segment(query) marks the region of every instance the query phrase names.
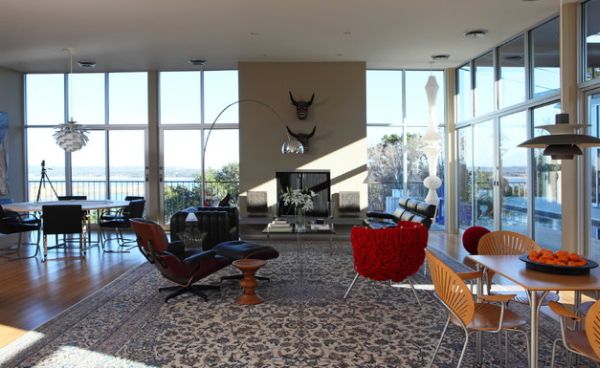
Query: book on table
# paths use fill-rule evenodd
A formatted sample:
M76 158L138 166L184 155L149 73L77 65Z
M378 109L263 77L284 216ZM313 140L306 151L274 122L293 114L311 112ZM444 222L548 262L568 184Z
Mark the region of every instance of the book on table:
M320 224L314 223L310 225L310 229L313 231L325 231L330 230L330 225L328 224Z
M292 232L293 230L293 228L291 224L269 224L268 229L269 232Z

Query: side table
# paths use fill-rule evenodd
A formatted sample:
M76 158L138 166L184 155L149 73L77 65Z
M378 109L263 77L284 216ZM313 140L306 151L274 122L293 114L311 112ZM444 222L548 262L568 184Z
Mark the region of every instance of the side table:
M266 264L266 261L257 259L241 259L232 262L233 266L239 269L243 273L243 277L239 285L244 289L242 295L236 299L235 303L242 305L253 305L262 303L263 299L254 292L258 284L255 277L255 272Z

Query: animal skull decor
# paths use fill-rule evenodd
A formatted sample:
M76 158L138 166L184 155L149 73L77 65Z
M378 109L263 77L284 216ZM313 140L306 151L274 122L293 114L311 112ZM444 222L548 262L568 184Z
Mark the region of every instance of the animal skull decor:
M292 91L289 91L289 95L292 103L296 108L296 112L298 119L303 120L307 118L308 114L308 110L309 108L312 104L314 100L315 95L313 93L310 100L308 101L296 101L293 96L291 92Z
M304 148L304 153L307 153L309 150L309 139L314 136L316 130L316 126L314 126L311 132L312 133L307 134L301 133L294 133L290 128L286 126L288 133L302 144Z

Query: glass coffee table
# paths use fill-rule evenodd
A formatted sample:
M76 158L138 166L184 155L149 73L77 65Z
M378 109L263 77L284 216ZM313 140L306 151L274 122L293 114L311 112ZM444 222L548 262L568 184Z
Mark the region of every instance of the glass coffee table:
M303 227L299 227L294 224L289 224L289 227L283 226L277 226L270 222L261 232L267 235L267 240L271 240L271 235L284 234L295 234L297 244L299 247L300 240L302 236L318 236L319 234L324 235L329 237L330 252L333 253L333 235L335 235L335 227L333 223L309 224Z

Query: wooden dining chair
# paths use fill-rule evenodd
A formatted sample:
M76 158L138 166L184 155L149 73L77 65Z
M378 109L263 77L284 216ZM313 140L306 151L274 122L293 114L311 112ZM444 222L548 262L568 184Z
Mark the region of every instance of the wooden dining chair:
M493 231L480 238L478 245L478 254L483 255L520 255L525 254L532 250L537 251L541 249L540 245L532 239L522 234L510 231ZM488 294L491 294L491 290L493 279L495 273L490 270L484 270L484 277ZM529 299L525 292L517 293L513 301L523 304L529 304ZM547 293L541 304L546 305L551 301L557 301L560 299L557 293ZM540 291L539 296L543 294Z
M561 337L553 342L551 363L551 367L554 367L555 359L556 346L559 341L562 341L564 346L567 351L580 355L592 360L597 363L600 362L600 301L596 301L589 309L584 319L584 331L573 330L568 328L568 321L576 322L580 322L583 318L561 304L557 302L549 302L550 309L560 317Z
M462 277L428 250L426 250L426 256L436 296L448 310L449 314L441 336L428 367L432 366L444 336L450 323L461 327L465 333L465 341L456 367L460 367L468 344L470 335L475 332L484 332L497 333L511 331L522 333L525 338L528 352L529 350L529 342L526 331L519 329L526 325L526 321L517 314L509 309L506 305L515 295L483 295L479 297L485 302L475 302ZM508 363L508 339L505 333L505 358ZM499 305L491 303L501 303Z

